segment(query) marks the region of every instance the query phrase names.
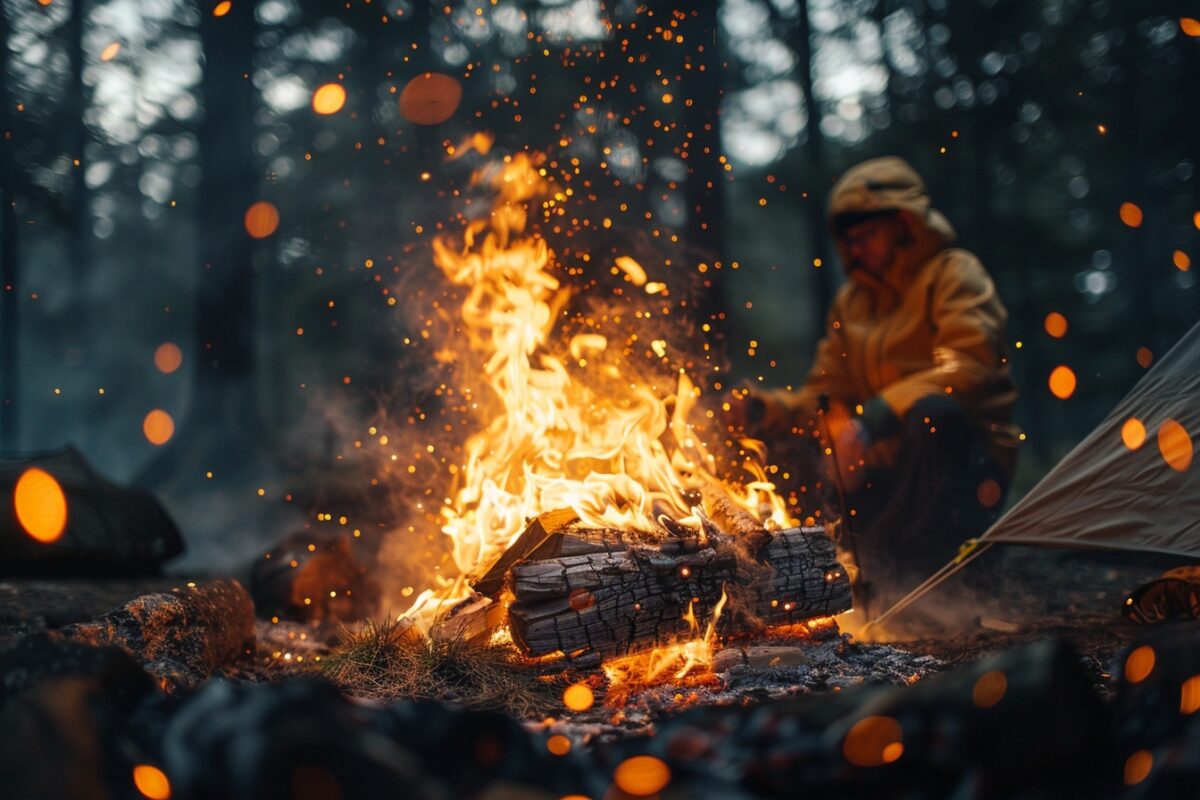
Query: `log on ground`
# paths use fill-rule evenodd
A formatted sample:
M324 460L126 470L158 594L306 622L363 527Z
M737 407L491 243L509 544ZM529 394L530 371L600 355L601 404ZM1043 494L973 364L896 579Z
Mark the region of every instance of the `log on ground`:
M510 570L509 583L514 599L508 614L513 639L528 655L539 656L560 651L570 657L595 652L605 656L620 655L689 636L690 626L684 618L690 604L702 626L725 591L734 599L717 627L722 632L798 622L848 611L851 604L850 585L844 569L837 563L835 546L822 528L795 528L772 534L757 551L757 563L746 564L730 546L703 546L695 540L667 539L652 543L615 542L611 536L594 539L566 532L559 557L517 563Z
M137 598L94 621L66 626L53 633L56 638L98 646L118 646L133 655L154 674L173 686L197 683L218 668L240 657L254 638L254 606L249 594L236 580L221 579Z

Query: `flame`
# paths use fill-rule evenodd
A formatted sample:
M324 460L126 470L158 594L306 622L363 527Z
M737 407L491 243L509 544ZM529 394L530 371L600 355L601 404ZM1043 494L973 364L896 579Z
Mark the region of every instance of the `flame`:
M602 665L609 681L609 703L623 695L623 691L630 683L651 684L657 682L669 673L671 678L676 681L682 680L695 670L710 671L717 648L716 625L728 600L724 589L701 636L700 627L694 612L694 605L690 601L683 619L689 623L690 638L654 648L647 652L607 661Z
M661 386L661 377L644 376L632 365L619 361L621 348L610 345L615 333L583 332L568 339L553 334L573 291L555 276L553 254L544 238L526 231L529 214L557 206L567 195L555 191L538 166L537 154L518 153L477 171L472 184L489 188L497 196L490 215L467 223L460 238L442 237L433 242L434 262L451 283L462 288L461 331L466 340L454 362L465 373L463 393L478 408L483 428L466 441L455 484L441 511L441 528L449 540L458 578L445 578L419 596L407 615L426 631L439 614L471 594L466 578L490 567L516 539L530 518L548 511L571 509L584 525L664 536L660 514L701 529L689 491L716 482L716 460L687 422L702 393L680 369L674 396ZM792 521L761 466L751 465L751 481L743 487L726 487L736 502L756 516L782 528ZM671 657L656 651L655 672L674 668L684 674L710 656L712 632L696 642L677 645ZM638 286L647 285L646 270L630 257L617 257L613 271ZM655 340L654 353L667 353L665 340Z

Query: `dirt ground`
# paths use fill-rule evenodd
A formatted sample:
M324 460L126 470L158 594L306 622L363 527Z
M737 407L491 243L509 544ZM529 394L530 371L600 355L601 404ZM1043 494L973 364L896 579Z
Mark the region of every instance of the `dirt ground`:
M949 668L1022 643L1062 636L1076 646L1098 689L1109 695L1114 658L1145 629L1123 618L1120 611L1126 593L1177 563L1120 554L1056 551L1027 548L998 548L968 567L964 572L905 614L875 640L916 656L932 656ZM0 644L28 633L92 619L143 593L164 591L198 577L159 576L139 578L67 579L6 577L0 580Z

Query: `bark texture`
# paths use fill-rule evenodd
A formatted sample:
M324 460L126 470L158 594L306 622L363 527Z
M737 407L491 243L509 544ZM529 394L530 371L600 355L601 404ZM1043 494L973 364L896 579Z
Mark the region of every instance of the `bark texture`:
M710 537L706 542L688 538L670 538L652 543L630 541L615 532L570 530L549 535L559 539L554 548L544 545L537 550L557 553L554 557L518 562L509 570L508 586L514 598L507 614L514 640L528 655L539 656L559 652L574 658L585 654L618 655L688 636L690 625L684 618L691 604L697 621L703 627L724 591L730 599L717 628L722 631L750 631L767 625L786 624L848 611L852 598L846 572L837 562L834 544L821 528L795 528L771 534L761 530L761 542L749 557L736 537Z
M66 626L56 633L60 638L96 646L117 646L129 652L164 682L164 688L193 684L212 674L214 670L240 657L246 647L254 638L254 605L248 593L237 581L223 579L161 593L141 596L93 621Z

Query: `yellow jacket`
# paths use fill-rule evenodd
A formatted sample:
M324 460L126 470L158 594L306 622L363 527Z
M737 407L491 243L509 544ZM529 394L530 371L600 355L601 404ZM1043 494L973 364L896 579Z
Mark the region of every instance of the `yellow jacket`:
M846 173L831 190L830 219L844 213L894 209L912 213L911 238L882 279L858 269L839 290L828 315L827 326L805 385L797 392L776 390L759 395L766 403L763 425L774 435L803 429L815 415L819 393L859 411L872 434L885 436L919 399L934 394L948 394L959 402L987 436L990 453L1000 467L1011 475L1019 431L1010 419L1017 395L1005 353L1006 311L985 268L971 252L949 246L956 236L948 221L931 206L922 180L906 162L893 156L864 162ZM896 450L885 441L875 448L875 460L890 463Z

